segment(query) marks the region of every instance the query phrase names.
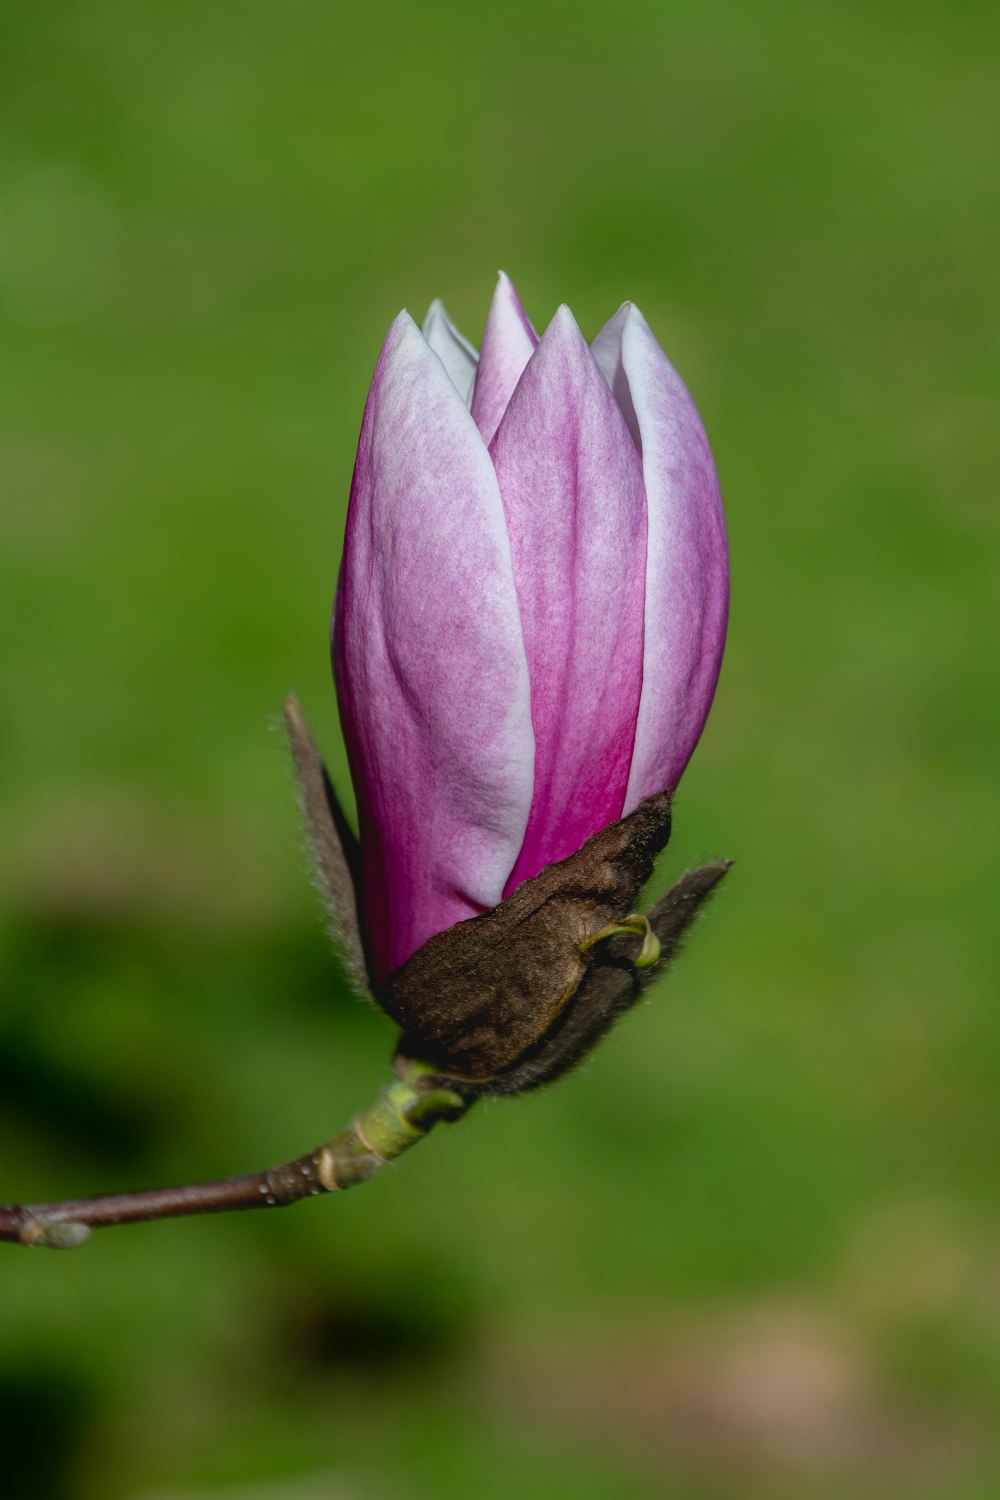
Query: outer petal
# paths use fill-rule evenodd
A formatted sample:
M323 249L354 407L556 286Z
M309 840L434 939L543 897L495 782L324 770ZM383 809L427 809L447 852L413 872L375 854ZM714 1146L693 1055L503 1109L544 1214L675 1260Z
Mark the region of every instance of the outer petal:
M334 618L333 659L342 719L359 808L363 866L364 919L376 975L384 978L435 933L498 902L522 840L531 798L533 753L528 676L509 547L498 486L486 449L455 388L406 313L392 324L375 372L361 430Z
M522 307L513 285L504 272L500 272L484 331L478 370L472 397L471 410L485 442L491 442L520 377L538 342L537 336Z
M729 592L727 548L721 496L708 440L689 392L660 348L639 310L626 303L593 342L594 353L641 451L648 506L648 544L643 681L634 752L624 810L627 814L648 794L676 786L701 733L714 693L725 641Z
M469 404L476 373L478 358L475 348L459 331L449 317L441 299L434 299L429 308L422 327L423 335L430 348L440 358L464 402Z
M640 460L624 420L568 308L559 309L520 380L491 446L509 529L531 681L531 709L536 743L535 790L524 843L506 890L577 850L587 837L621 815L631 759L641 680L646 521Z

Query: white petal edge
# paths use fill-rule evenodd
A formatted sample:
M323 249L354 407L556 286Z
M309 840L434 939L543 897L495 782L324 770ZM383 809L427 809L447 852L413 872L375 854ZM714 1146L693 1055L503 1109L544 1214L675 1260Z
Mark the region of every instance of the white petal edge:
M423 337L434 353L439 357L466 406L470 404L478 363L478 354L475 348L461 333L450 318L440 298L435 298L430 305L422 326Z

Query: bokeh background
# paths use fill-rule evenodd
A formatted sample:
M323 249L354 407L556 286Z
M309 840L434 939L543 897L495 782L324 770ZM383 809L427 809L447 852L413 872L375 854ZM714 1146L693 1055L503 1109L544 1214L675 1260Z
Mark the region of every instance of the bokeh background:
M419 316L435 294L476 339L501 264L540 327L563 299L592 334L626 295L638 301L698 399L717 454L731 529L734 589L730 643L714 714L678 798L675 837L659 880L716 853L739 861L680 966L581 1073L543 1096L480 1110L361 1192L272 1214L138 1227L102 1235L73 1257L0 1250L0 1487L5 1500L433 1500L995 1496L1000 1490L1000 999L997 923L998 124L998 10L985 4L651 0L470 8L445 0L350 7L310 0L44 0L4 9L0 54L0 521L2 1002L0 1006L0 1195L39 1198L248 1170L308 1149L370 1100L383 1078L392 1029L345 992L308 882L277 710L294 687L346 787L325 644L357 429L380 338L402 304Z

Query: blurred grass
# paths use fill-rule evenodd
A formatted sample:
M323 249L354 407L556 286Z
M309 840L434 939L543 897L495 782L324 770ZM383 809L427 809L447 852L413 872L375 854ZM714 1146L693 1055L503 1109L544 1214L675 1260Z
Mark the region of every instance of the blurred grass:
M1000 1483L1000 1019L996 914L998 221L996 11L983 5L618 4L403 7L46 0L6 14L0 61L0 567L3 993L0 1014L0 1192L35 1197L241 1170L305 1149L371 1097L391 1045L390 1028L344 993L306 881L276 709L296 688L344 782L324 644L357 428L379 341L395 311L440 296L474 338L502 263L540 326L563 299L592 333L626 295L637 300L700 401L727 496L735 583L730 644L716 708L681 792L666 873L718 852L740 861L672 981L574 1079L545 1097L482 1111L360 1194L280 1215L147 1227L102 1237L78 1257L1 1257L0 1424L6 1424L4 1500L186 1495L444 1497L994 1496Z

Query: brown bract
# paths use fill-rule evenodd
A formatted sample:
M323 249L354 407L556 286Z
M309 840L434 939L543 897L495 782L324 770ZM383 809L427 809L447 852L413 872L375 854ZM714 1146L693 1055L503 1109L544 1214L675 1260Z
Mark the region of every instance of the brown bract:
M628 915L670 833L670 796L662 793L644 800L634 812L591 837L578 852L521 884L505 901L479 916L456 924L428 940L381 988L378 1001L403 1029L405 1050L458 1079L483 1082L508 1069L543 1038L575 994L595 955L580 947L605 928Z

